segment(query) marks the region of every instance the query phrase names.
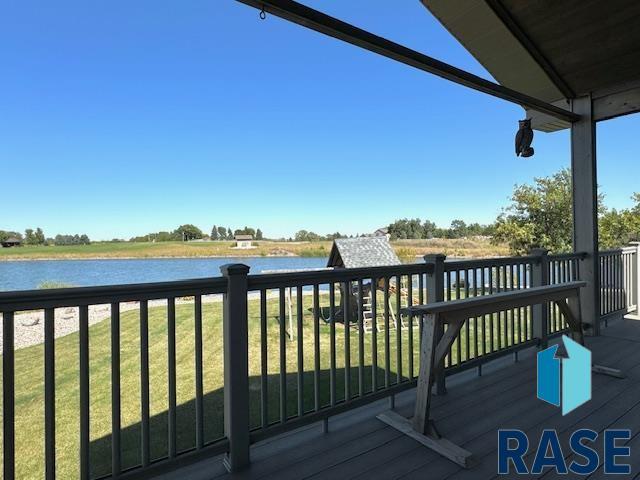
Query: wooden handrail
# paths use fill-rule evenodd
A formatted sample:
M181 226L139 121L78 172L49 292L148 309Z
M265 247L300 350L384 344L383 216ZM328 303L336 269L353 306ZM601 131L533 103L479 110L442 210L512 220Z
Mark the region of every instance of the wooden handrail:
M536 287L531 288L457 300L438 302L423 305L408 307L402 310L403 314L412 315L439 314L446 317L469 318L515 308L549 302L567 297L569 293L579 290L587 284L583 281L576 281L555 285Z

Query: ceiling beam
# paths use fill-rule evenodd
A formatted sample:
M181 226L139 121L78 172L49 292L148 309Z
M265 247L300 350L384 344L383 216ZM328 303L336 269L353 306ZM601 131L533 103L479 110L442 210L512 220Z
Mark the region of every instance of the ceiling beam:
M606 90L597 91L592 94L593 102L593 117L595 121L602 121L629 114L640 112L640 81L631 83L610 88Z
M558 89L566 98L570 99L576 97L575 93L562 77L558 73L553 66L538 48L535 44L522 29L502 2L501 0L485 0L487 4L505 26L531 56Z
M579 115L530 96L493 82L381 37L291 0L236 0L240 2L292 22L405 64L467 87L548 115L570 122L579 121Z

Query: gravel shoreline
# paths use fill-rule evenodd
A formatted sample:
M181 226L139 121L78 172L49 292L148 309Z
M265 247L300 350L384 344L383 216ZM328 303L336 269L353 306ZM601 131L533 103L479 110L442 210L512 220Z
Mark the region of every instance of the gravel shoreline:
M16 350L44 343L44 310L36 310L27 312L16 312L14 319L14 345ZM79 330L79 311L77 307L55 308L55 339L74 333ZM89 322L90 326L110 318L110 304L102 305L89 305ZM126 302L119 305L121 313L134 310L139 310L139 302ZM223 298L221 294L202 296L202 303L221 303ZM149 308L158 307L166 307L167 303L166 299L148 301ZM4 322L0 321L0 355L3 353L3 338L2 334ZM193 300L186 298L176 300L177 305L194 304ZM259 298L260 292L250 292L247 300L254 300ZM267 294L268 299L278 298L278 292ZM311 295L313 292L304 292L303 295Z
M16 350L43 343L44 339L44 310L33 311L16 313L14 319L14 344ZM66 336L79 330L79 312L77 307L55 308L55 339ZM90 326L110 318L110 305L89 305L89 322ZM139 310L139 302L127 302L119 304L121 313L133 310ZM213 295L202 298L203 303L218 303L222 301L222 295ZM150 300L149 308L167 306L167 300ZM3 354L3 341L2 334L4 322L0 322L0 354ZM193 304L193 300L177 299L175 304Z

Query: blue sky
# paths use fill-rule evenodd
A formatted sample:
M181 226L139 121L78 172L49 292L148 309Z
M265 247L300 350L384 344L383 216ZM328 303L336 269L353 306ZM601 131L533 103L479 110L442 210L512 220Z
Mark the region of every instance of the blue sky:
M289 236L299 229L356 234L370 231L400 217L426 217L445 227L453 218L490 223L508 201L513 185L552 173L569 164L569 133L535 134L533 159L517 159L513 153L513 139L521 108L450 83L271 16L261 22L255 10L231 0L170 1L17 1L5 2L0 23L0 182L4 199L0 205L0 229L21 230L40 225L46 234L86 232L94 239L132 236L192 223L208 230L212 225L260 227L269 236ZM482 67L433 19L418 1L354 0L348 2L310 1L305 3L489 79ZM640 116L630 116L598 125L599 182L609 207L628 207L631 193L638 190L638 162L632 139L640 126Z

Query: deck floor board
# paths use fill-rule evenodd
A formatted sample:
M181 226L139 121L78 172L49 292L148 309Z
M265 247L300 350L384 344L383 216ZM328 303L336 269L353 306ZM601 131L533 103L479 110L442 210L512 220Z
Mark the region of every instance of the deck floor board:
M567 446L570 433L576 429L586 427L599 431L609 428L631 428L633 437L628 444L640 449L640 328L640 321L622 320L603 329L602 336L586 340L596 363L622 369L627 377L622 379L593 374L593 400L565 416L556 408L535 398L535 350L522 351L516 364L510 359L502 359L483 367L483 376L478 377L471 371L448 379L448 394L433 398L432 415L442 435L473 453L477 463L473 469L465 470L376 419L375 415L389 408L385 400L331 418L329 433L322 433L318 424L255 445L252 449L252 465L247 471L237 474L213 474L209 477L223 480L271 478L286 479L338 479L357 478L365 480L400 478L438 479L491 479L497 477L497 428L518 428L536 439L544 428L554 428L559 432L563 447ZM396 396L396 410L403 415L411 415L416 391L411 390ZM640 454L632 457L632 477L640 475ZM548 470L534 478L554 479L558 477ZM600 468L591 478L606 478ZM568 460L572 459L568 448L563 448Z

